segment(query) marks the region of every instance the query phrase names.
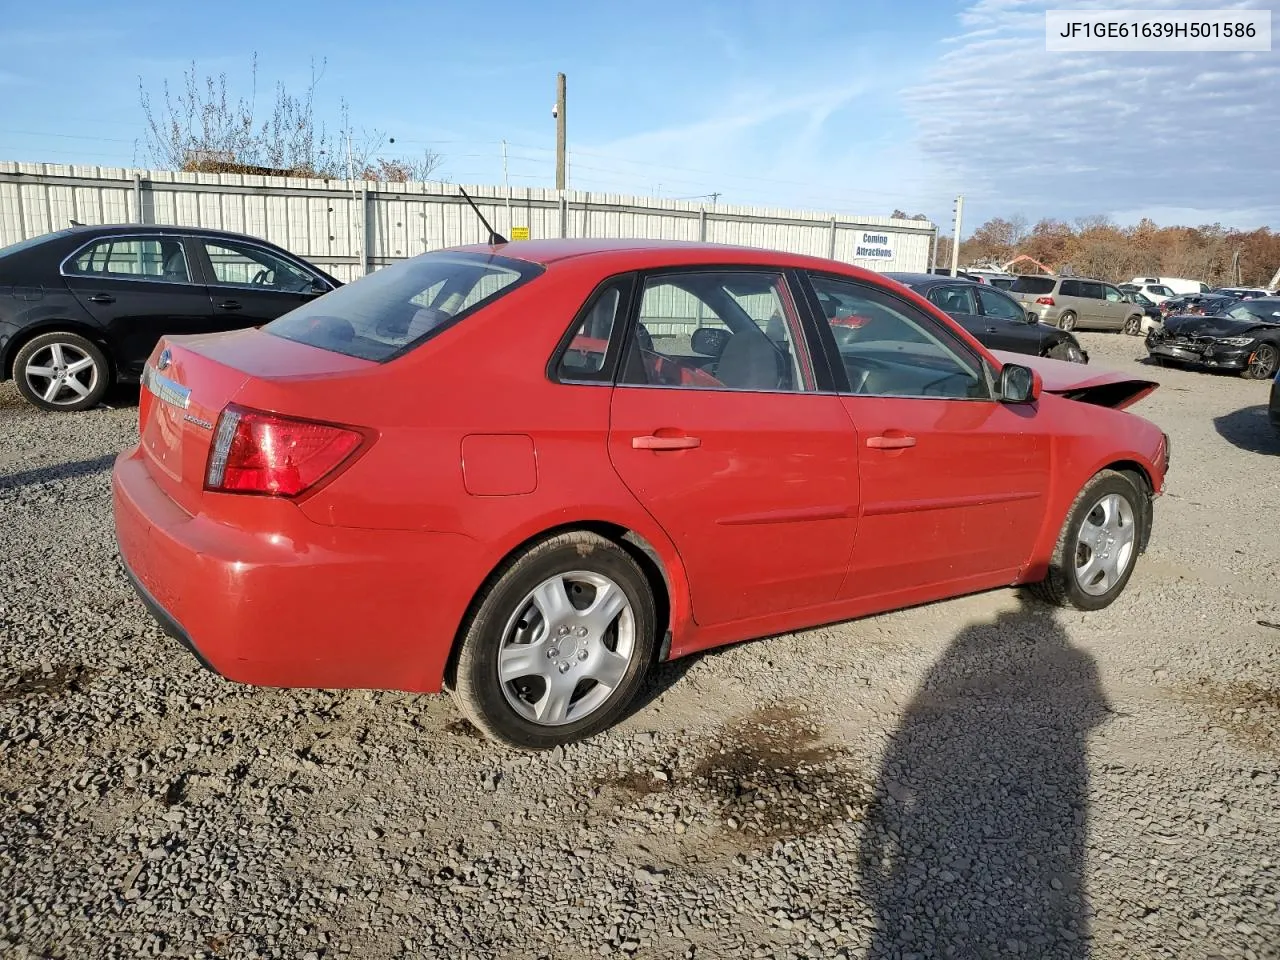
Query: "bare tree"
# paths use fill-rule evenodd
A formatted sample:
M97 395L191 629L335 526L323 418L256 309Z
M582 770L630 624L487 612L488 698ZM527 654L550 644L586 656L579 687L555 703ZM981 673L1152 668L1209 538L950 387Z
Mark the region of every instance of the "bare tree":
M148 149L152 163L164 168L187 171L284 173L288 175L340 179L353 175L358 179L398 181L429 178L443 162L440 154L427 150L418 158L384 157L383 146L395 142L380 131L354 130L346 101L340 101L341 128L331 135L316 114L316 91L326 63L313 64L310 80L302 94L292 94L282 83L276 85L274 98L265 119L259 120L257 110L257 54L250 64L250 97L233 98L229 92L227 73L199 77L195 62L184 72L182 86L176 90L165 80L158 103L139 80L139 99L147 124Z

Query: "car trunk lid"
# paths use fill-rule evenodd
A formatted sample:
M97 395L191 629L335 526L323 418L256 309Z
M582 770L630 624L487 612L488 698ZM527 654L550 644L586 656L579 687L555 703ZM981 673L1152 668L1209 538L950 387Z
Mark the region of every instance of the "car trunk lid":
M187 513L198 513L202 503L209 455L222 409L256 384L290 382L289 397L302 405L314 391L308 384L331 385L334 378L366 370L376 364L276 337L254 329L222 334L161 338L144 371L139 413L140 441L150 476Z

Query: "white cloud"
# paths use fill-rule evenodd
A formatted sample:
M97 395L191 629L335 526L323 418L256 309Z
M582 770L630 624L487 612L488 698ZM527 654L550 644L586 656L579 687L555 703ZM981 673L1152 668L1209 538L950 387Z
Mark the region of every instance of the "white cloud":
M992 214L1022 211L1034 216L1167 210L1199 222L1238 217L1250 223L1280 223L1280 196L1275 192L1276 103L1280 103L1280 70L1272 53L1050 53L1045 50L1044 11L1061 5L1041 0L979 0L959 14L961 30L924 80L903 92L907 109L916 121L921 152L955 175L967 195ZM1128 0L1123 4L1086 4L1091 7L1177 7L1171 0Z

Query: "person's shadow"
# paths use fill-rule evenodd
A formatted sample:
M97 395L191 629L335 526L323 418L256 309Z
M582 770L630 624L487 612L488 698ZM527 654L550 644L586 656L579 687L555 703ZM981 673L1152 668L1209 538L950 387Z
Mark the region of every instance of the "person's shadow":
M876 914L869 958L982 958L1013 955L1040 958L1086 958L1089 953L1090 913L1083 876L1088 820L1087 736L1109 713L1092 657L1072 646L1050 608L1027 600L1020 611L1000 614L993 623L966 626L925 676L893 736L882 761L860 858L863 893Z

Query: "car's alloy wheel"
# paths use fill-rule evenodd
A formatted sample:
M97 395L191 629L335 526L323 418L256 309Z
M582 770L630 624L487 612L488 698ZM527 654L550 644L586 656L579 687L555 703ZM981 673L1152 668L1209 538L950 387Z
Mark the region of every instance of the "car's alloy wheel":
M508 705L527 720L544 726L561 726L590 716L616 692L628 671L635 648L635 616L623 590L610 578L588 570L576 570L554 575L525 595L506 625L497 659L499 676Z
M1076 363L1085 363L1085 358L1081 349L1076 343L1069 341L1063 341L1053 346L1045 355L1051 358Z
M96 405L105 393L109 383L108 367L105 356L97 346L77 333L49 333L36 337L20 349L14 361L14 379L21 394L31 403L43 409L58 411L73 411L86 409Z
M1123 590L1134 569L1137 555L1143 542L1143 496L1129 475L1105 469L1093 477L1084 487L1074 501L1061 530L1045 579L1032 587L1040 597L1053 604L1085 610L1096 610L1108 606Z
M524 749L544 749L592 735L619 720L640 687L654 656L656 641L656 606L649 580L632 550L596 534L576 530L541 541L509 561L494 575L474 606L464 630L453 682L453 695L471 721L490 737Z
M1062 314L1059 319L1058 324L1059 328L1065 331L1071 331L1075 329L1076 323L1076 315L1069 311Z
M1276 376L1277 370L1280 366L1280 348L1272 344L1262 343L1254 350L1243 373L1246 378L1257 380L1269 380Z
M1133 558L1136 540L1136 526L1132 503L1118 493L1107 493L1097 500L1085 516L1076 533L1075 578L1084 592L1093 596L1102 596L1115 585L1128 570Z
M1141 332L1142 318L1136 314L1126 319L1123 329L1125 334L1132 336L1139 336Z

